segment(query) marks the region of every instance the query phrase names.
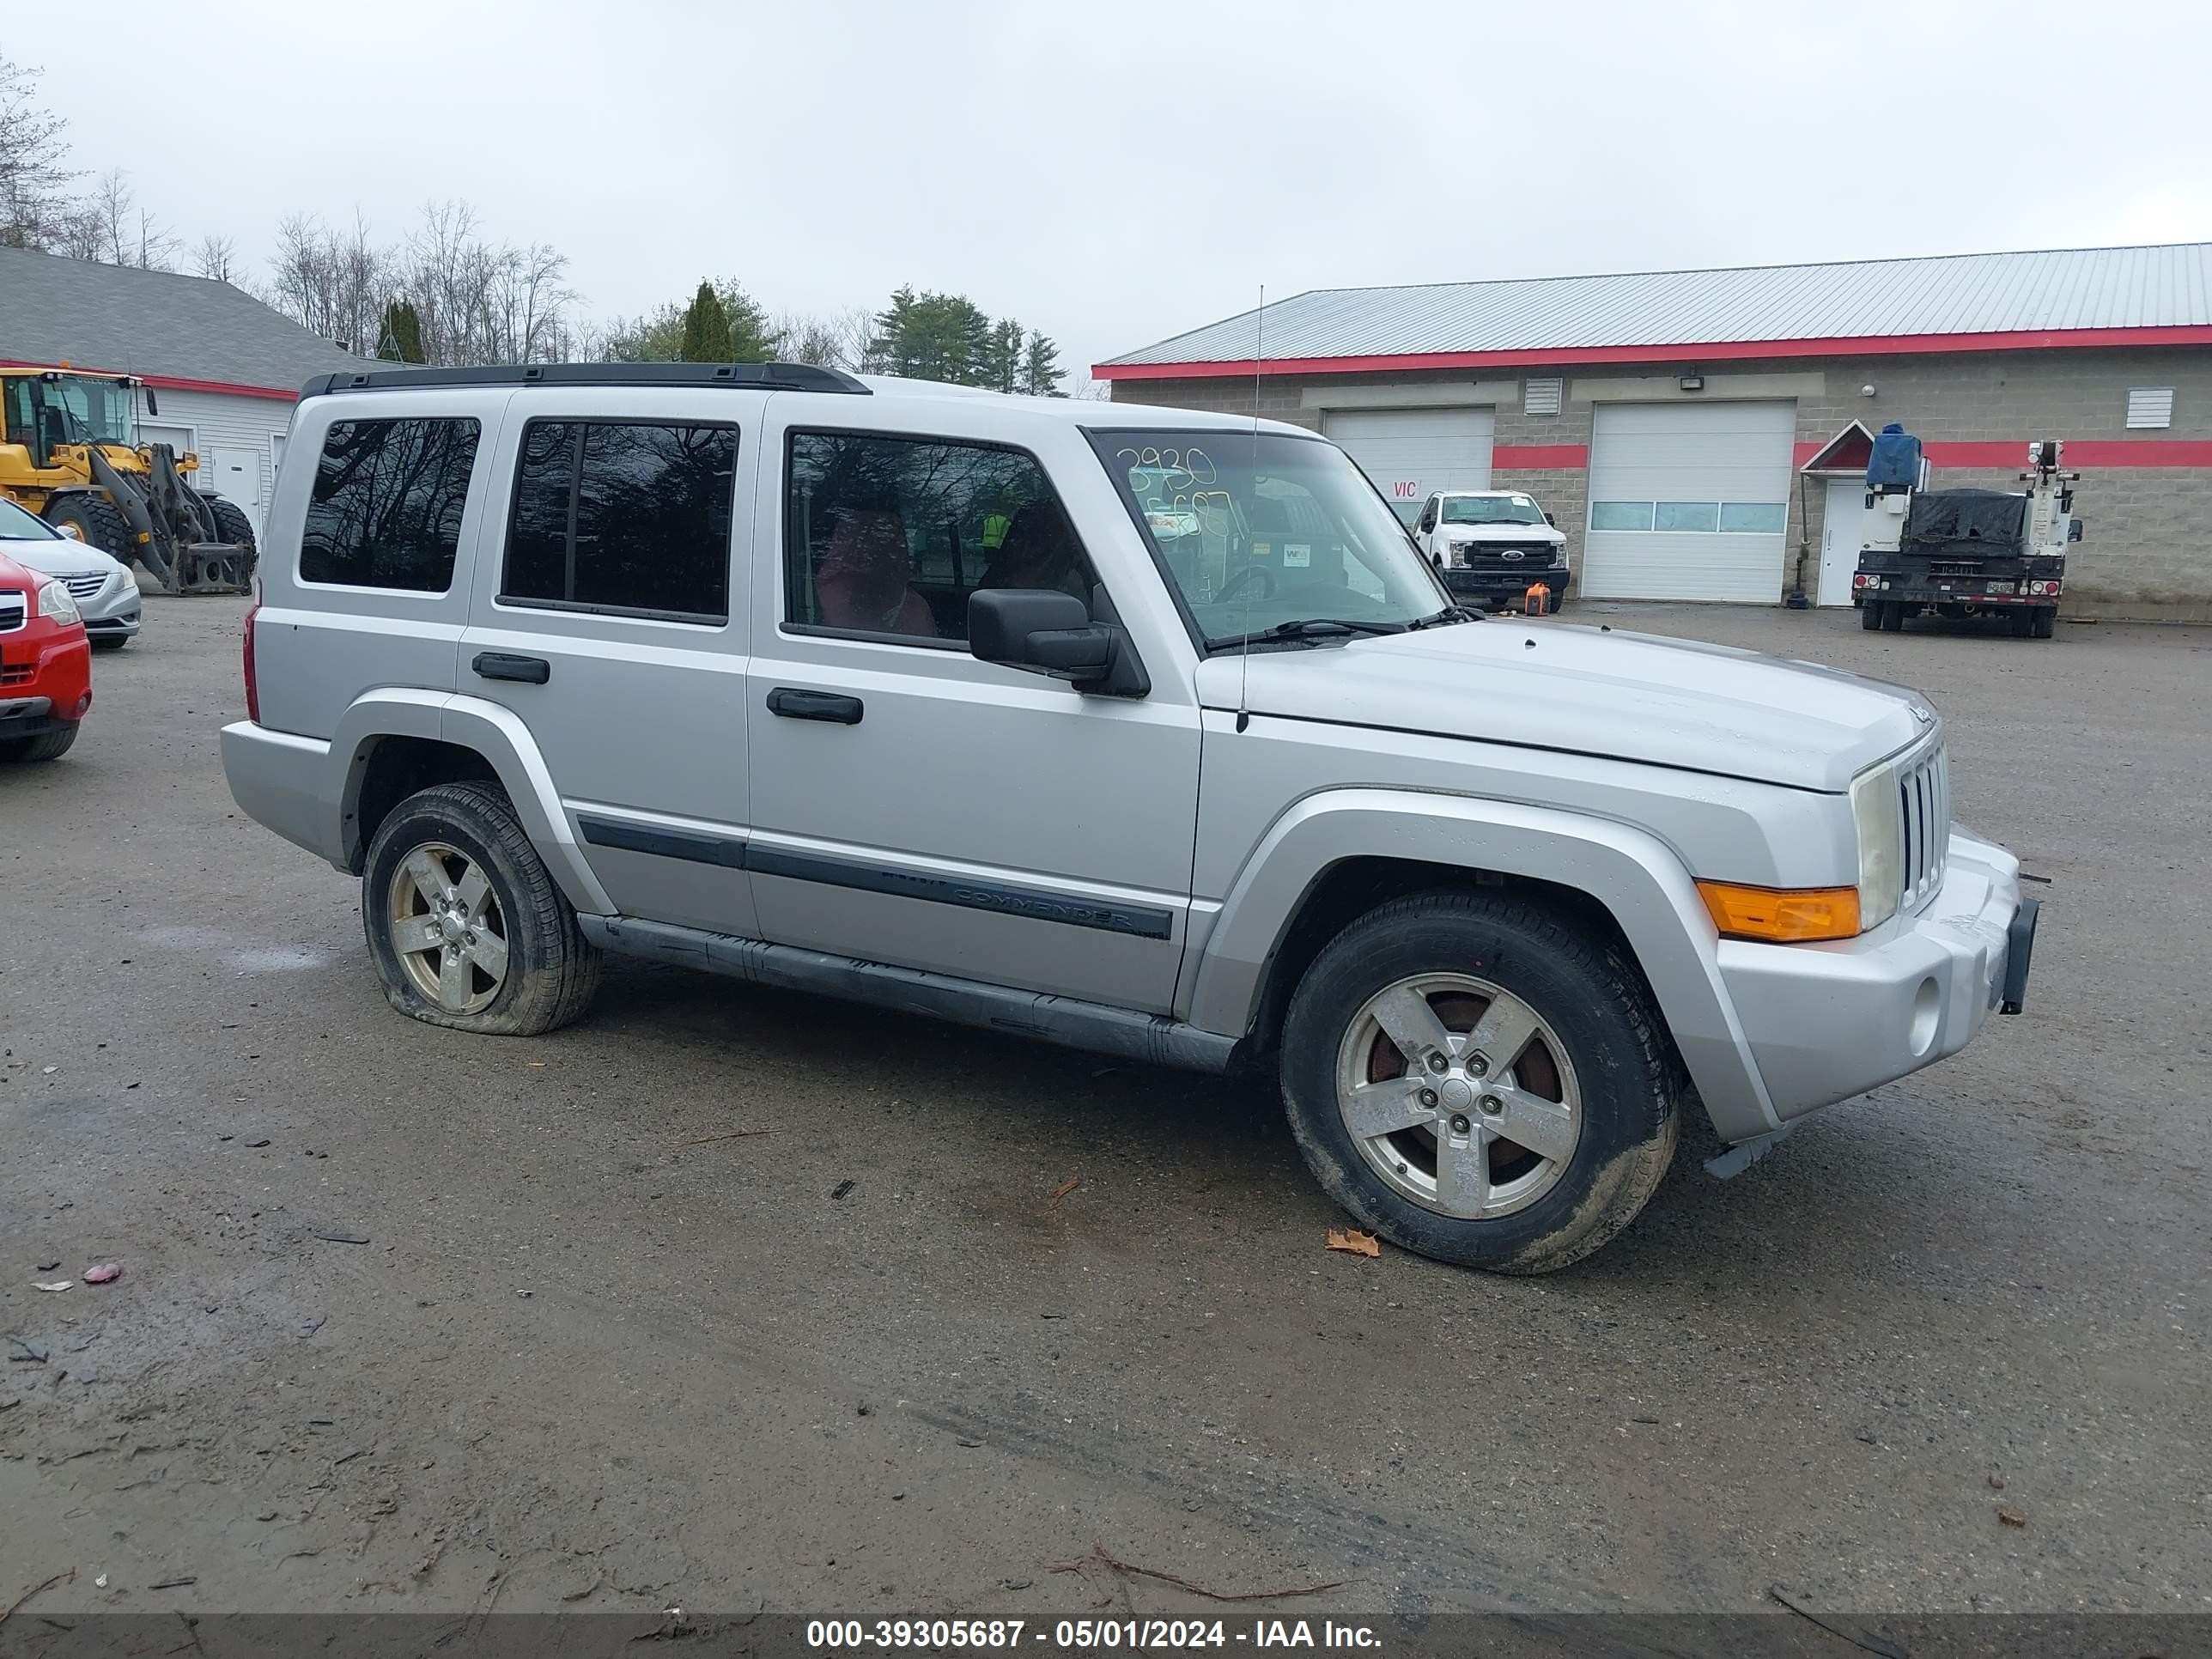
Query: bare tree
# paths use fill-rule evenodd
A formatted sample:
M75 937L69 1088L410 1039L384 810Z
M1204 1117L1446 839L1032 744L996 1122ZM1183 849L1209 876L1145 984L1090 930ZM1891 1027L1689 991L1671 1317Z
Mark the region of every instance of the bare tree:
M293 215L279 223L269 287L259 296L307 329L367 356L375 351L384 309L398 287L394 255L374 243L366 222L357 216L350 231L338 232L312 216Z
M21 67L0 56L0 246L24 248L53 248L62 238L72 210L67 190L76 174L67 167L66 119L41 107L36 100L37 70Z
M191 252L191 258L194 271L203 277L237 285L244 273L232 239L210 233L203 236Z
M91 197L79 212L89 223L77 240L80 246L97 246L88 257L110 264L167 270L179 240L138 202L125 171L114 167L101 176Z
M769 329L776 341L776 355L781 361L838 368L851 368L839 319L787 312L774 316Z

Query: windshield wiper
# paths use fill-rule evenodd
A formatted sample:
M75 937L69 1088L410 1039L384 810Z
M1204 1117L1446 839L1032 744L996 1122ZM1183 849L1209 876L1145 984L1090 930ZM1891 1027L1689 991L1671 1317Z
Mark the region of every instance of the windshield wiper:
M1455 605L1427 616L1415 619L1405 625L1406 631L1414 631L1431 627L1451 624L1476 620L1476 614Z
M1316 640L1352 635L1389 635L1404 631L1408 624L1332 618L1302 618L1279 623L1267 629L1208 641L1210 649L1216 651L1252 644L1306 639Z

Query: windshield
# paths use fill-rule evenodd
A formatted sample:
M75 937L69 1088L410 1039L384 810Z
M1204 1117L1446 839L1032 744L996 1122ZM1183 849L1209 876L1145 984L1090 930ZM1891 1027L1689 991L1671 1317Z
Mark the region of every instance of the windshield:
M49 443L85 444L89 443L135 447L133 399L130 388L109 380L64 375L52 381L43 380L32 383Z
M0 540L25 541L46 541L58 538L58 533L43 521L11 501L0 498Z
M1287 624L1327 619L1389 629L1436 616L1451 603L1373 485L1340 450L1324 441L1266 433L1159 430L1091 432L1091 442L1149 538L1209 646Z
M1448 524L1480 525L1500 524L1537 525L1544 522L1543 512L1529 496L1516 495L1444 496L1442 505L1442 522Z

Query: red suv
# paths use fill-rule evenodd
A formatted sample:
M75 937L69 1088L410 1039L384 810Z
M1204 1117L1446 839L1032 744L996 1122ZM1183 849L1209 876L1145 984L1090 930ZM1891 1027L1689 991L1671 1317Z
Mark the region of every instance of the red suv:
M91 705L89 643L72 598L62 582L0 556L0 762L53 760L72 745L81 721Z

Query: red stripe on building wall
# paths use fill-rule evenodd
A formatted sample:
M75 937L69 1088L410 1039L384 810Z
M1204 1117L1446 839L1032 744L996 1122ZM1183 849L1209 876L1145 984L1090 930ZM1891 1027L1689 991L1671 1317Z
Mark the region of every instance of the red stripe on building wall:
M2131 468L2212 467L2212 441L2179 440L2066 440L2063 457L2065 467ZM1923 453L1933 466L2022 471L2027 465L2028 439L2014 441L1960 442L1931 441L1923 445Z
M1688 366L1760 358L1822 357L2127 346L2212 345L2212 325L2160 326L1654 344L1342 356L1167 363L1093 365L1092 376L1107 380L1237 377L1266 374L1320 374L1495 368L1662 362Z
M1493 468L1551 469L1583 469L1588 465L1589 450L1586 445L1493 445L1492 459Z

